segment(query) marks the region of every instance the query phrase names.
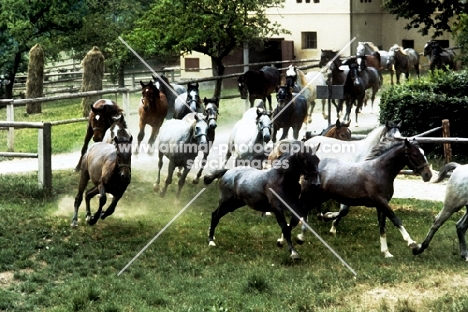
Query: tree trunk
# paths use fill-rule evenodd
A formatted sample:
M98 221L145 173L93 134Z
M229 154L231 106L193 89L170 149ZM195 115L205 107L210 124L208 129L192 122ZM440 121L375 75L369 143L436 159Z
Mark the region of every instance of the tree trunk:
M124 68L123 64L121 64L118 69L117 75L118 85L119 88L124 88L125 86L125 75Z
M214 68L214 76L220 76L224 75L225 69L225 67L222 61L222 59L218 58L213 58L212 56L212 63L216 66L212 67ZM222 79L218 79L215 84L215 88L213 96L219 98L221 95L222 83Z

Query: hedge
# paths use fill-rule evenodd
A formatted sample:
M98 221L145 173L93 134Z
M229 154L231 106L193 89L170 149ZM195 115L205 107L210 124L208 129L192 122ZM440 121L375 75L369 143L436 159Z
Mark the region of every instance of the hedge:
M435 71L433 75L428 75L418 80L414 79L400 85L391 86L381 94L379 119L382 124L387 120L402 120L401 133L406 136L412 136L440 126L443 119L448 119L450 123L450 136L455 137L468 137L468 72L464 70L459 72L451 72ZM468 144L461 143L452 145L453 155L464 158L468 157ZM424 144L425 151L439 156L443 155L442 144ZM437 132L432 136L438 136L442 134Z

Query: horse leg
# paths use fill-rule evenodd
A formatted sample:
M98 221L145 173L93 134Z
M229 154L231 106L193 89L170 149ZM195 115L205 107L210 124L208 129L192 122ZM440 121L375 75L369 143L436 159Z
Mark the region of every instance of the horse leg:
M81 150L81 154L78 163L75 168L75 172L77 172L81 170L81 164L83 156L86 152L88 148L89 143L93 135L93 129L88 125L86 134L84 140L84 144Z
M179 198L180 196L181 191L185 183L186 179L187 176L190 170L190 167L184 165L182 174L178 182L178 189L176 195L175 201L174 203L178 205L180 202Z
M203 153L203 157L201 163L201 167L198 172L196 176L193 180L192 183L194 184L198 184L203 170L205 165L207 161L207 159L208 153Z
M160 197L164 197L166 193L167 189L170 184L172 184L172 179L174 171L176 167L174 161L170 160L168 168L168 175L165 181L165 184L163 188L160 192Z
M413 249L413 248L417 247L417 245L414 240L412 240L409 234L403 226L400 218L398 218L394 212L388 204L388 202L383 202L377 206L377 209L379 214L379 218L380 218L382 213L384 217L386 216L393 223L395 227L397 227L401 234L405 242L406 241L407 242L407 246ZM383 229L383 234L384 236L381 235L381 239L385 239L386 244L385 229ZM382 252L386 254L386 257L388 257L387 254L388 253L391 258L391 254L388 251L388 247L387 249L387 253L383 251ZM385 221L382 222L385 223Z
M140 120L139 127L139 132L137 136L137 146L134 152L135 155L138 155L140 151L140 146L141 142L143 139L145 135L144 128L145 130L145 124L143 124Z
M163 158L164 156L162 152L159 152L158 157L158 172L157 179L153 187L154 192L158 192L160 189L160 175L163 164Z
M230 212L232 212L241 207L245 205L243 201L238 199L230 198L226 199L220 198L218 207L212 214L211 218L211 222L209 230L209 239L208 237L209 246L216 246L215 241L214 243L215 238L214 233L220 219L225 215Z
M98 185L100 186L95 187L87 192L86 195L85 199L87 207L87 214L89 214L89 217L87 217L88 224L91 225L97 224L96 223L100 216L102 211L102 208L105 204L107 200L105 189L102 183ZM99 205L98 209L95 214L91 216L90 207L90 201L93 197L97 195L98 194L100 195L99 200Z
M431 228L430 229L421 245L419 245L413 249L413 255L418 255L422 253L426 249L427 249L433 237L437 231L454 213L459 211L463 206L457 207L451 205L445 202L443 208L436 217ZM465 217L464 215L457 224Z
M328 118L328 114L327 114L325 109L326 101L325 99L322 99L322 115L325 120L329 119Z
M336 234L336 228L343 217L344 217L349 213L350 207L350 206L344 204L340 204L340 209L338 213L327 213L322 217L325 219L329 219L334 218L332 225L330 229L330 233L335 234Z
M270 94L266 96L266 98L268 101L269 107L271 112L272 110L273 112L272 105L272 99L271 94ZM265 98L263 100L265 103ZM265 108L266 110L266 107Z
M314 110L315 106L315 104L316 104L314 100L313 100L308 103L308 109L309 111L307 115L308 116L307 119L307 123L311 123L312 121L312 114Z
M386 217L384 212L378 208L377 209L377 213L379 226L380 234L380 238L381 252L384 254L385 258L390 258L394 256L388 251L388 247L386 237L386 228L385 230Z
M160 126L153 126L152 129L150 137L148 141L148 145L149 147L148 151L148 155L151 155L150 156L154 154L154 143L159 132Z
M274 122L273 127L272 136L271 136L273 144L274 142L275 144L277 140L276 139L278 128L275 124Z
M286 139L289 133L289 131L291 127L283 127L282 130L282 135L280 139L281 140L282 140Z
M75 198L74 205L74 214L72 220L72 224L70 224L74 227L78 226L77 219L78 221L78 210L83 198L83 193L89 180L90 179L89 174L86 170L81 173L80 180L78 190L78 192Z
M467 212L460 219L456 224L457 234L459 240L459 244L460 252L461 257L465 259L465 261L468 261L468 254L466 248L466 246L465 235L468 228L468 205L467 207Z
M114 196L111 203L107 209L101 213L100 218L103 220L107 217L113 214L117 205L118 201L119 201L123 194L115 195Z
M391 84L392 85L394 85L393 76L394 74L394 70L392 69L390 69Z
M296 250L293 247L291 236L292 225L288 225L285 218L283 211L278 208L276 209L272 209L276 217L277 222L281 229L282 233L282 234L288 245L288 249L290 253L290 255L293 260L300 259L300 257ZM293 218L291 222L295 222L296 226L298 222L297 218Z

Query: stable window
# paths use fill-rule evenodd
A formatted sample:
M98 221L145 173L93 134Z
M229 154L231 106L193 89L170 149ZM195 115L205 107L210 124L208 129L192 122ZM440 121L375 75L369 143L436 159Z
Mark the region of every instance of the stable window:
M302 41L302 49L317 49L317 32L303 32L301 33Z
M185 71L199 72L200 62L199 58L185 58Z
M414 40L402 40L402 46L404 49L409 48L415 49L414 48Z

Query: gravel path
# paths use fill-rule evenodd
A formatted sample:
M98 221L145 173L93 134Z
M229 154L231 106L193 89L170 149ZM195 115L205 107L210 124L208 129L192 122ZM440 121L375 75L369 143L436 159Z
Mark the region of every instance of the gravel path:
M414 198L435 201L443 201L445 194L445 189L446 181L436 184L428 182L426 183L419 177L399 175L395 181L394 186L395 189L394 198ZM37 171L38 165L37 159L22 158L17 158L13 160L0 162L0 174L6 174L30 172ZM359 115L359 128L352 121L350 128L353 133L364 130L374 128L379 125L378 118L378 103L376 103L372 112L369 107L365 107ZM53 155L52 170L64 170L68 169L73 170L79 158L79 152L55 155ZM156 177L157 163L157 156L149 156L141 152L139 155L133 157L132 167L138 170L147 170L151 167ZM317 134L328 125L327 121L323 118L321 112L313 113L313 122L307 128L302 130L300 136L304 134L307 129ZM216 132L216 140L217 144L227 142L231 128L220 125ZM136 138L138 120L138 116L133 115L127 120L129 128ZM220 156L212 152L209 158L218 161ZM188 176L194 176L196 171L192 170ZM149 128L145 131L149 132ZM165 164L168 164L166 159ZM149 134L148 132L145 140Z

